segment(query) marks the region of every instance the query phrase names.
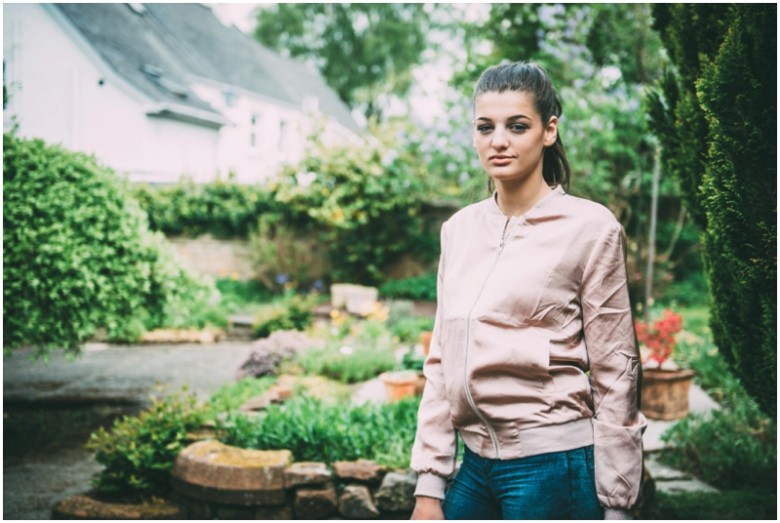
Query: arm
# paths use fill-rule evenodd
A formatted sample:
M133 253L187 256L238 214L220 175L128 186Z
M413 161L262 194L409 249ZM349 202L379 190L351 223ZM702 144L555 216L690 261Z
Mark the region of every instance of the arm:
M617 509L627 510L637 502L642 474L642 433L646 425L644 417L638 409L638 387L641 377L641 368L628 292L625 261L626 257L625 236L622 226L616 221L596 242L583 273L581 297L585 341L590 361L590 376L594 407L594 447L595 475L598 497L608 516L616 519Z
M441 228L441 255L439 265L437 287L437 306L436 319L432 336L429 354L424 365L424 373L426 377L426 384L418 413L417 433L412 451L411 468L419 474L415 495L420 503L421 497L443 499L446 479L453 472L456 447L456 435L451 420L449 402L447 397L441 364L442 350L441 344L442 312L442 297L445 266L446 232L447 222Z

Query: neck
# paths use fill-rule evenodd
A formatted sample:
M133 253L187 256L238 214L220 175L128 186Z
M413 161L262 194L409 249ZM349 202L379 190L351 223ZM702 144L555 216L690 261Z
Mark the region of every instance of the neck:
M534 179L518 182L509 181L505 182L497 181L496 184L498 206L506 216L518 216L525 213L552 190L540 176L538 179Z

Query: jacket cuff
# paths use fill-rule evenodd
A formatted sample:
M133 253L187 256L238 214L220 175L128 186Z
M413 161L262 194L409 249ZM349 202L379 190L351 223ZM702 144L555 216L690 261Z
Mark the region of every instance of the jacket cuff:
M625 509L621 509L605 507L604 510L604 520L634 520L633 516L631 512Z
M416 488L414 495L417 496L424 496L443 500L445 491L446 481L444 478L432 473L422 473L418 476Z

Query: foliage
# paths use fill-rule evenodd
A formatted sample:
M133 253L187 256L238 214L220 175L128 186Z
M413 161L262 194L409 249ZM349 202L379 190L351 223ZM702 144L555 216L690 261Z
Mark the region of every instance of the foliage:
M197 281L178 266L162 236L149 231L143 212L118 181L115 172L100 165L91 157L46 144L40 140L27 140L6 133L3 140L4 246L4 350L10 350L23 344L35 345L41 355L57 346L76 353L79 344L104 326L112 339L134 340L146 329L172 323L191 312L189 307L209 296L208 286Z
M777 494L774 484L769 488L758 489L750 488L713 493L699 492L685 492L675 493L657 492L652 502L642 508L640 518L646 520L776 520L777 508Z
M154 400L151 407L136 417L127 416L115 422L110 431L101 428L90 436L86 448L95 453L95 459L106 467L93 478L93 486L99 493L110 496L137 498L164 494L170 490L170 474L177 456L188 444L187 434L200 427L205 419L205 410L197 404L195 395L184 397L177 395L160 400Z
M367 118L380 117L391 95L402 96L407 93L412 81L411 68L420 61L426 42L427 9L421 4L277 4L258 10L255 37L263 44L294 58L302 57L312 63L321 73L326 81L351 108L360 107Z
M740 488L748 484L758 488L776 484L776 422L760 412L756 403L747 394L741 383L731 372L724 358L713 345L711 335L707 326L707 309L683 309L682 313L686 318L687 330L679 333L676 358L686 367L696 369L695 379L722 407L706 416L690 415L671 427L662 437L672 446L665 451L661 458L671 465L692 473L722 488Z
M293 227L277 214L261 216L258 221L257 228L249 234L250 250L256 274L269 288L280 290L290 283L301 288L319 290L324 288L323 280L328 278L330 271L330 263L327 245L322 239L325 235L322 230L306 230L301 227Z
M636 320L635 323L636 332L638 341L644 344L650 352L647 358L643 358L643 363L653 362L660 366L669 358L674 350L676 342L674 335L682 329L683 321L682 316L669 309L665 309L661 318L657 320L653 323Z
M714 6L656 6L657 25L677 67L677 75L670 74L661 85L663 92L651 97L654 130L667 146L664 158L668 169L679 178L686 194L686 204L703 229L705 263L711 296L711 324L716 344L764 412L776 418L776 281L777 195L776 162L776 122L765 114L776 114L776 59L766 49L776 49L776 7L729 4Z
M375 143L359 146L318 147L297 166L284 169L280 182L275 189L276 201L287 207L285 212L303 222L300 217L308 217L323 234L320 238L327 247L332 270L333 281L345 281L371 285L383 280L386 268L403 254L424 255L429 254L430 242L425 241L431 234L420 215L420 210L428 193L423 166L416 161L415 151L406 149L398 150L393 143Z
M436 301L437 281L437 276L435 272L424 274L424 275L388 281L383 284L379 289L380 296L385 298L400 299L407 299L419 301Z
M225 424L226 436L223 442L244 448L265 449L290 449L296 461L319 461L329 463L343 460L374 459L377 463L391 467L408 467L411 449L416 429L416 419L419 406L419 398L410 398L398 402L379 405L368 403L359 406L329 403L325 401L300 395L280 405L271 405L257 420L241 415L231 416Z
M231 312L240 307L271 301L274 295L269 288L260 282L255 280L249 280L245 281L229 278L221 278L216 280L216 287L220 294L220 303L231 309Z
M271 335L275 330L304 330L310 325L314 308L319 300L315 295L304 296L293 294L289 294L261 307L254 317L253 332L255 337L264 338Z
M318 349L310 349L304 352L297 358L297 362L305 373L319 375L348 384L361 382L374 378L381 373L396 368L396 361L393 352L381 348L366 346L354 348L346 346L331 345L327 347Z
M175 185L156 187L139 184L132 186L133 196L137 199L148 216L150 227L167 235L195 237L199 235L208 234L218 238L246 238L255 226L260 215L275 211L275 205L267 189L261 186L240 184L231 175L226 179L218 178L210 183L196 184L191 179L183 179Z
M247 400L261 395L273 385L276 381L276 377L266 376L259 378L246 378L224 385L215 393L209 399L206 408L214 415L238 410Z
M691 414L671 427L663 436L663 440L672 446L663 454L664 461L674 467L686 470L721 488L737 488L750 485L776 484L777 451L776 446L777 434L776 423L763 415L754 402L748 397L730 407L713 411L708 415Z
M408 316L410 317L401 318L389 324L390 331L403 343L418 343L420 335L423 331L432 331L435 320L433 317L422 316L416 317Z
M410 351L405 352L402 358L401 363L401 369L406 370L422 371L425 360L425 357L416 353L412 350L408 350Z

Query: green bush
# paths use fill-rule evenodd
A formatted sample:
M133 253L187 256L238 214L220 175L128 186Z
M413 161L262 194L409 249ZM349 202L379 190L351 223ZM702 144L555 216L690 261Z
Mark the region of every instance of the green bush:
M776 419L777 399L777 307L776 294L777 272L777 120L765 116L776 113L777 59L765 50L777 48L776 5L751 6L740 4L701 5L695 4L659 4L654 6L655 24L677 69L662 81L663 98L658 92L650 97L652 127L662 140L665 169L678 179L685 194L687 208L702 232L704 248L703 254L711 299L711 326L716 344L748 391L766 413Z
M317 299L314 295L306 296L291 294L269 304L263 305L256 314L253 329L254 336L258 338L265 338L275 331L280 330L305 330L312 322L313 310L317 303Z
M776 484L777 456L776 442L777 438L776 423L762 413L751 399L746 398L732 407L716 410L706 416L693 414L676 423L661 438L672 447L664 451L662 459L671 466L688 471L720 488L728 489Z
M257 419L251 419L243 415L231 416L225 425L226 435L224 443L245 448L262 449L290 449L296 461L319 461L327 463L343 460L372 459L378 463L393 468L408 467L415 433L419 398L410 398L394 403L377 405L370 403L358 406L333 403L300 395L280 405L272 405Z
M297 223L314 222L313 229L323 232L320 240L327 246L333 280L373 285L383 281L388 266L405 254L428 259L431 255L431 237L435 238L438 246L438 231L427 231L421 213L428 190L423 164L414 153L395 146L364 144L358 147L315 148L299 165L286 168L282 174L281 182L275 189L276 201L287 207L285 213L296 217Z
M276 378L267 376L259 378L246 378L224 385L215 393L210 398L208 404L208 408L213 414L217 414L236 410L249 399L260 396L272 385L276 382Z
M403 343L415 343L419 342L420 334L424 331L432 331L434 326L435 319L432 317L409 317L400 319L390 324L390 331Z
M268 190L260 186L239 184L231 177L197 185L191 180L183 180L173 186L155 187L137 185L133 187L133 193L147 214L151 228L169 235L193 237L204 234L209 234L219 238L247 238L251 230L255 227L258 217L264 213L271 212L277 207Z
M27 140L4 133L3 171L4 217L3 241L4 351L24 345L34 345L42 355L55 347L77 352L79 344L104 326L112 339L136 339L145 329L164 325L171 317L187 315L188 305L209 294L208 287L196 281L177 265L162 236L148 230L145 216L134 199L130 198L113 171L97 164L94 158L45 144L42 140Z
M170 491L170 474L177 456L188 444L187 434L199 428L206 418L206 411L198 405L194 395L183 397L177 395L161 400L155 400L150 408L135 417L126 417L116 421L109 432L102 428L90 436L86 448L95 453L95 459L106 467L93 478L93 486L98 493L113 497L137 499L154 495L161 496Z
M332 346L321 349L310 349L299 356L296 361L304 371L309 374L321 375L343 383L356 383L372 379L381 373L395 368L397 364L394 355L391 351L380 348L370 347L360 347L343 351L339 346Z
M437 277L436 273L430 273L424 275L389 281L383 284L379 289L380 296L385 298L400 299L407 299L419 301L436 301L437 283Z

